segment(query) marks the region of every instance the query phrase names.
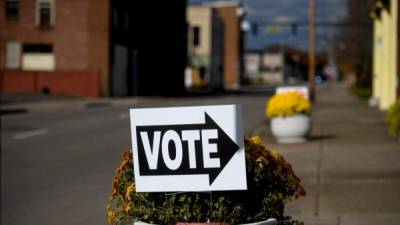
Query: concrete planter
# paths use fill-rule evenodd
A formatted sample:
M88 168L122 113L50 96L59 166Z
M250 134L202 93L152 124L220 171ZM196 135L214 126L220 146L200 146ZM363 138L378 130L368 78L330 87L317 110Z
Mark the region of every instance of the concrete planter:
M308 115L300 114L295 114L297 115L282 117L273 117L271 120L271 129L272 133L275 137L279 143L293 143L304 142L310 131L311 127L311 120Z
M225 225L222 223L179 223L176 225Z
M241 225L275 225L277 222L277 220L273 218L270 218L270 219L263 221L253 223L243 224ZM223 225L223 223L179 223L176 225ZM134 225L152 225L147 223L141 222L135 222Z

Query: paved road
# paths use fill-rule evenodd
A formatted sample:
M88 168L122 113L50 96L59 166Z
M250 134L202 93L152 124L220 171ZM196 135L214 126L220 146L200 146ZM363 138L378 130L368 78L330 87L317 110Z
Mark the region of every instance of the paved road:
M46 109L44 103L43 110L37 109L33 113L5 115L1 117L1 138L2 160L1 168L2 178L2 208L1 225L58 225L107 224L105 209L107 198L111 191L111 180L115 169L120 161L120 153L131 146L128 107L149 107L195 105L224 104L242 104L246 134L256 133L265 125L264 110L267 95L242 95L176 98L142 98L138 101L133 98L131 104L128 98L122 103L103 107L75 108L76 104L70 104L71 107L60 107L59 103L55 109Z

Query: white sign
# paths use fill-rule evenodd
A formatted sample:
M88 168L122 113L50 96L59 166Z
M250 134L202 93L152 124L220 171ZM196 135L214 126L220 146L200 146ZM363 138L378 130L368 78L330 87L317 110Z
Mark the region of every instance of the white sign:
M297 92L301 94L307 99L309 99L309 94L308 87L306 86L284 86L286 87L281 86L276 88L276 93L294 92Z
M245 158L241 112L240 107L235 105L223 105L219 106L209 106L187 107L130 109L134 169L136 188L136 192L158 192L191 191L243 190L247 189Z

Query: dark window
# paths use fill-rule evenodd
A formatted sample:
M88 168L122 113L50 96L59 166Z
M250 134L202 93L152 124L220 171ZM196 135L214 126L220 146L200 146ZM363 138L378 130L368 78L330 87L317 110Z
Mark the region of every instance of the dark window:
M19 1L17 0L6 0L5 3L5 12L7 17L14 17L14 18L18 17L19 13Z
M53 51L53 46L49 44L24 44L23 47L23 52L26 53L52 53Z
M200 45L200 27L196 26L193 29L193 44L196 48L197 47Z
M206 75L206 71L207 72L205 67L203 66L199 68L199 73L202 80L204 80Z
M39 5L39 25L43 27L50 27L51 25L51 6L49 2L41 2Z
M118 27L119 18L118 17L118 11L115 9L113 9L113 27L116 27L114 28Z

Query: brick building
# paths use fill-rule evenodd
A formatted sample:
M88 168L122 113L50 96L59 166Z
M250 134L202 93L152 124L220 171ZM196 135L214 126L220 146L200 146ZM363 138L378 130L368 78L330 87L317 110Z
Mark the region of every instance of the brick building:
M222 20L224 25L224 70L224 89L231 89L235 90L240 88L241 75L243 71L243 62L242 58L243 54L243 34L241 30L242 9L239 3L233 2L217 2L209 4L216 9Z
M145 94L160 94L169 93L169 89L176 91L183 89L183 78L186 55L185 37L185 10L186 2L181 0L168 4L163 1L150 0L145 1L109 0L3 0L0 9L0 90L4 92L49 92L53 94L69 94L95 97L99 96ZM150 18L148 12L152 10L157 15L163 16L163 20ZM174 32L168 32L166 24L174 24L171 29ZM118 58L121 54L121 46L126 53L122 58ZM125 60L125 64L116 63L116 60ZM169 18L167 12L161 13L163 9L168 9ZM160 67L154 66L158 59ZM169 66L174 61L177 66ZM173 83L171 88L167 87L169 83ZM154 76L159 77L158 83Z

